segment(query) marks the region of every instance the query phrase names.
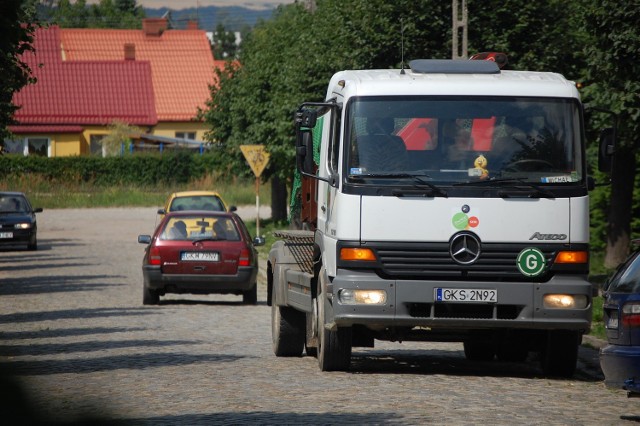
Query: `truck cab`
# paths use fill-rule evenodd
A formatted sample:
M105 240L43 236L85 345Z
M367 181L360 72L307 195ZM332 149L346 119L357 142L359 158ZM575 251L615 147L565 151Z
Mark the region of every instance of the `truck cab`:
M407 70L358 70L337 72L331 79L324 102L302 104L297 115L297 160L304 184L300 202L307 207L305 220L308 230L292 235L282 234L283 240L275 244L267 262L275 355L301 354L303 348L318 358L321 370L347 370L353 346L373 346L375 340L462 341L468 359L525 361L530 351L539 352L543 372L549 375L572 376L582 335L591 328L592 286L589 280L589 191L594 183L587 174L582 104L575 84L556 73L502 70L492 61L415 60ZM303 267L291 252L306 247L307 261Z

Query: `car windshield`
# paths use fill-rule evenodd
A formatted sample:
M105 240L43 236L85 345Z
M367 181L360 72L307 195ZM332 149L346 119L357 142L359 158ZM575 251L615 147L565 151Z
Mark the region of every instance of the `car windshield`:
M223 211L225 210L223 202L219 197L212 195L204 195L200 196L187 196L175 198L171 204L169 211L195 210L214 211Z
M539 184L579 182L584 176L581 137L581 122L579 106L573 99L501 97L456 97L392 96L388 97L361 97L351 101L347 108L348 134L345 154L348 158L347 174L350 178L378 185L382 183L366 179L381 173L401 173L414 174L418 171L433 183L461 183L500 178L516 178Z
M615 293L640 293L640 252L635 254L626 262L621 267L618 271L612 278L606 290Z
M30 210L25 198L21 196L17 195L2 195L0 198L0 212L7 213L25 213Z
M185 241L208 240L240 241L240 234L234 222L231 218L227 217L199 216L195 215L193 216L182 216L169 218L165 223L160 236L160 240L180 240Z

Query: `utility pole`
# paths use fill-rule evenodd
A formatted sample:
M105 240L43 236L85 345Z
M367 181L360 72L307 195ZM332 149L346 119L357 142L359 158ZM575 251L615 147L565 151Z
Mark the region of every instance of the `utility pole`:
M452 0L452 59L468 59L468 38L467 33L468 11L466 3L466 0Z

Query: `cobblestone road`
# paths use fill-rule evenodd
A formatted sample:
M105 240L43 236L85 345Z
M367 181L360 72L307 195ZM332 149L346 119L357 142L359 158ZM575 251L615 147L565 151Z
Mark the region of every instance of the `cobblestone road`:
M142 306L140 263L144 247L136 242L138 233L152 233L156 209L95 209L87 210L50 210L39 214L39 251L0 250L0 367L18 376L35 411L49 421L69 421L86 416L110 419L109 424L174 425L231 424L514 424L629 425L621 416L640 416L640 400L626 398L625 392L604 388L595 349L582 348L579 372L570 381L541 378L537 364L471 363L464 359L461 344L403 343L377 343L376 349L354 349L353 369L348 372L320 373L315 358L276 358L271 351L270 308L266 306L264 281L260 283L257 306L242 306L240 296L166 296L158 307Z

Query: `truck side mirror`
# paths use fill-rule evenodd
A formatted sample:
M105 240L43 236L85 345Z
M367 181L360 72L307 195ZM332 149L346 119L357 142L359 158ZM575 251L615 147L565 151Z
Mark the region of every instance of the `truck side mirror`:
M318 112L314 109L303 108L303 109L299 110L296 117L300 127L311 128L315 127L317 120Z
M612 128L606 128L601 131L599 141L598 164L598 169L603 172L607 173L611 172L613 160L613 155L615 152L615 145L616 139L615 128L611 127Z
M296 157L298 169L302 172L311 175L315 174L315 165L313 155L313 135L311 129L300 129L298 135L296 147Z

